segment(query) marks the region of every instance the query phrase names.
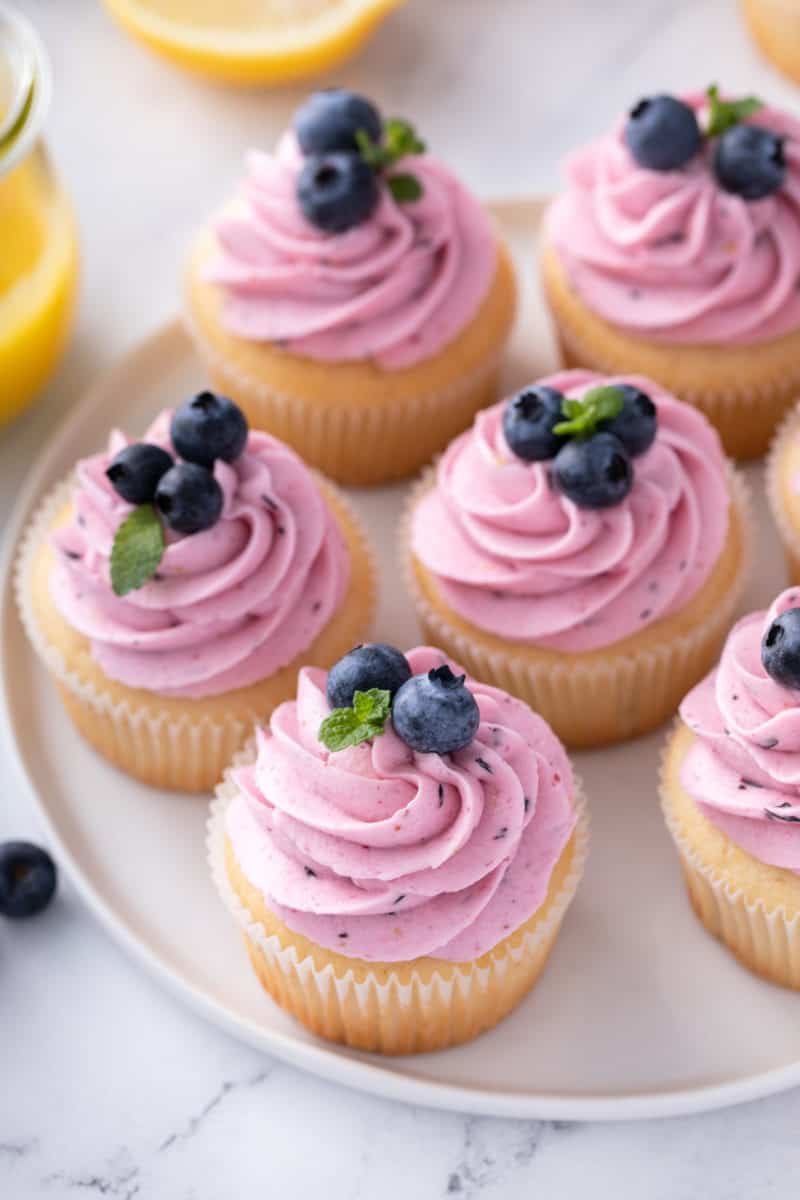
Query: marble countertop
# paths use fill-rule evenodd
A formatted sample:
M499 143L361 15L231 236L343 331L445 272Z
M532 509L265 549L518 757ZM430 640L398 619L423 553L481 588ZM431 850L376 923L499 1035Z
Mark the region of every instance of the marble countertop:
M500 1198L614 1196L669 1200L744 1200L795 1197L800 1169L800 1091L718 1114L628 1126L492 1120L405 1107L344 1090L255 1053L199 1021L156 987L108 940L64 880L58 903L40 921L0 928L0 1195L19 1200L97 1195L128 1200L221 1200L258 1193L281 1196ZM564 0L558 7L541 0L412 0L335 79L382 97L388 108L413 115L425 135L485 196L554 188L559 153L604 127L633 97L659 89L703 85L717 78L732 89L752 90L799 109L800 95L762 63L747 41L733 0ZM247 145L270 142L285 123L301 93L243 94L186 78L130 42L113 27L95 0L16 0L39 26L55 61L56 99L49 126L50 145L78 207L84 242L83 296L77 331L62 370L39 406L0 441L0 512L6 512L33 456L53 425L99 371L176 309L180 266L188 231L225 195ZM0 837L38 834L5 756L0 757Z

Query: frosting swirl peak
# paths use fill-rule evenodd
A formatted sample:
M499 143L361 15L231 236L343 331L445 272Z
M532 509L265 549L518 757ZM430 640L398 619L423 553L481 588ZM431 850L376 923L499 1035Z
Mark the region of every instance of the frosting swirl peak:
M797 694L769 677L761 662L761 638L777 615L800 605L800 589L790 588L777 597L768 612L751 613L736 624L728 638L718 667L687 695L680 709L682 719L696 736L681 767L681 782L703 813L740 847L764 863L800 872L800 700Z
M246 340L274 342L297 354L329 363L371 359L387 370L404 368L435 355L473 319L490 287L496 263L495 239L488 217L468 191L435 158L414 156L413 170L423 189L421 198L412 204L398 204L384 186L376 209L366 221L342 234L328 235L307 222L297 203L296 186L303 158L293 133L286 133L273 156L254 151L248 156L248 173L237 203L216 222L218 252L206 269L206 278L224 289L223 321L229 332Z
M317 739L318 726L329 711L325 695L325 672L306 668L300 673L297 700L280 706L271 718L269 735L260 731L256 764L236 772L240 791L227 813L227 831L242 871L267 899L271 910L292 930L342 954L371 961L404 962L427 954L458 962L481 956L526 921L544 901L552 871L575 826L572 775L565 751L545 722L521 702L489 686L468 681L482 714L475 740L463 750L443 756L413 752L390 727L372 741L331 755ZM441 652L423 646L406 655L415 675L445 662Z
M167 532L165 551L155 578L121 598L113 595L108 567L115 533L132 508L114 489L104 473L113 456L130 441L118 430L110 436L108 450L78 463L71 520L52 535L57 554L51 577L52 599L66 621L90 640L93 656L108 676L128 686L168 695L197 698L251 685L279 670L310 645L341 602L349 577L349 559L344 539L311 473L289 448L265 433L250 432L244 453L232 465L217 459L213 471L225 497L221 518L212 528L188 536ZM173 451L169 436L170 412L164 412L151 427L143 439Z
M761 107L750 121L783 136L786 177L777 193L752 202L722 189L710 165L714 152L713 138L683 169L656 172L639 166L624 143L624 120L610 132L566 160L567 186L551 207L547 220L548 234L576 290L594 312L615 325L652 340L679 343L760 342L800 329L800 122L775 108ZM698 112L707 103L706 96L694 95L682 98Z
M413 554L434 577L446 603L466 621L505 638L571 652L586 651L612 644L684 606L707 580L722 550L728 530L729 504L725 462L716 432L696 409L681 403L651 381L640 377L605 378L588 371L567 371L538 382L575 398L597 384L629 383L643 390L657 406L658 431L652 447L634 460L634 483L620 504L601 510L582 509L550 487L547 462L525 462L510 452L502 432L503 403L479 413L472 429L454 441L440 460L435 483L415 507L412 531Z

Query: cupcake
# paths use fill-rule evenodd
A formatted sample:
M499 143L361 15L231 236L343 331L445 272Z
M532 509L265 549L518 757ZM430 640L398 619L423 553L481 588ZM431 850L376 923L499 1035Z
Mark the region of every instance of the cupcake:
M800 990L800 591L791 588L777 597L769 611L750 614L737 624L728 637L718 667L687 696L680 707L680 720L667 746L663 770L662 791L664 814L677 848L692 907L707 929L725 943L748 969L785 986Z
M157 418L140 443L112 432L107 451L78 462L76 474L49 494L24 538L16 574L19 606L28 635L56 684L68 715L94 748L127 773L153 786L205 792L217 783L232 755L275 706L293 694L300 662L330 665L369 629L374 605L373 564L362 532L339 493L315 478L289 448L265 433L249 432L241 411L227 399L205 392Z
M386 645L367 645L350 653L330 671L302 669L296 700L279 706L246 762L232 769L218 792L209 827L210 863L221 895L243 931L249 956L261 983L274 1000L316 1034L364 1050L393 1054L430 1051L470 1040L502 1019L526 994L540 974L578 883L586 853L587 823L582 797L562 746L540 716L501 691L465 678L435 649L420 647L404 655Z
M766 490L771 511L779 532L784 549L791 582L800 583L800 405L785 419L773 442L767 462L766 479Z
M586 371L567 371L545 379L478 415L472 429L455 440L415 492L405 534L407 574L425 636L464 664L470 673L527 701L570 747L598 746L643 734L673 714L682 696L711 667L730 623L748 563L748 514L742 484L725 462L717 434L699 411L676 400L651 380L634 376L605 378Z
M253 427L270 431L294 447L307 462L344 484L375 484L411 475L469 423L476 411L496 399L499 362L515 313L515 282L510 260L485 211L444 165L430 155L407 122L384 119L367 99L341 89L314 94L300 109L274 154L250 153L245 178L234 201L196 240L189 268L187 294L189 328L212 380L241 405Z
M742 0L743 11L751 33L761 50L783 73L796 82L800 82L800 24L795 0Z
M630 371L648 375L682 399L699 406L718 429L727 453L746 459L764 454L774 429L800 390L800 121L750 98L723 102L713 87L705 96L659 96L640 101L610 134L578 152L567 162L567 186L547 213L542 277L565 364L611 372Z

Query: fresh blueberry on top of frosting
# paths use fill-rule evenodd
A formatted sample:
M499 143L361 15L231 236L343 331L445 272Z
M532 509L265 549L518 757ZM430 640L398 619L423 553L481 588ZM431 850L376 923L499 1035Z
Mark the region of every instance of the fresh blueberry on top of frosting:
M598 428L617 437L629 454L635 457L645 452L652 444L655 439L657 430L657 410L651 398L641 389L625 383L616 385L622 396L622 408L615 417L599 421Z
M625 141L633 157L640 166L657 171L671 171L682 167L700 151L702 138L696 114L689 105L670 95L656 95L639 101L631 111L624 132Z
M528 461L542 461L554 457L563 443L563 438L554 432L554 427L563 420L562 408L563 396L553 388L534 386L523 389L509 400L503 413L503 432L510 450L519 458Z
M221 516L224 504L224 494L216 478L206 467L190 462L179 462L170 468L161 479L157 487L154 500L156 508L171 530L183 534L194 534L213 527Z
M200 698L250 686L274 674L312 644L341 604L351 573L345 538L313 475L291 449L264 432L250 431L238 456L231 462L217 456L212 469L179 458L161 478L153 503L133 504L122 497L106 474L109 464L131 443L117 430L110 437L108 450L78 462L70 519L51 536L57 553L49 579L53 603L70 626L89 640L93 657L108 678L166 696ZM144 436L143 443L161 448L172 459L177 449L170 435L173 412L162 412Z
M551 475L552 485L580 508L601 509L617 505L628 495L633 484L633 466L622 442L611 433L598 432L587 438L576 438L565 444L554 460Z
M465 685L465 675L455 675L449 665L445 664L424 674L416 675L403 684L394 699L392 710L392 720L395 731L402 740L413 749L422 753L448 754L463 749L472 742L480 723L480 712L473 695Z
M298 179L297 192L299 205L308 222L327 233L343 233L367 220L376 208L380 197L379 184L371 167L357 153L340 152L312 156L306 159Z
M545 898L554 866L576 826L573 776L564 749L546 723L525 704L499 690L470 679L463 688L477 704L480 722L469 745L450 754L418 753L402 740L389 719L382 734L332 754L316 734L329 711L325 671L305 668L299 673L297 699L280 706L272 715L269 730L258 730L256 762L237 771L238 793L225 815L226 832L243 875L266 897L270 908L289 928L338 953L371 961L408 961L428 954L456 962L481 956L530 918ZM405 655L416 680L446 665L440 650L419 646Z
M170 426L170 436L177 454L186 461L210 468L218 458L231 464L242 454L247 443L248 427L246 419L240 408L228 398L206 390L186 401L174 411Z
M791 607L778 614L770 623L764 634L761 645L761 660L764 668L770 677L789 689L800 690L800 607Z
M355 691L366 692L373 688L387 691L391 698L411 676L411 670L405 655L394 647L380 643L368 643L354 648L340 659L329 671L327 683L327 697L332 708L346 708L352 706Z
M399 204L416 201L423 195L423 185L415 174L397 170L397 164L407 157L424 153L425 147L410 124L398 118L383 119L371 103L353 93L335 91L315 94L296 114L294 127L299 149L307 156L297 178L297 198L300 209L309 223L327 234L342 234L367 222L378 206L383 186Z
M411 529L412 556L430 576L442 601L463 620L506 639L576 654L615 643L685 606L711 575L729 535L730 501L727 467L717 433L698 410L680 402L654 381L637 377L607 377L579 370L561 372L537 382L562 393L568 404L566 447L581 445L574 429L586 419L584 399L592 391L618 396L626 384L648 396L656 409L657 433L648 448L634 458L632 486L618 503L602 508L586 507L550 483L556 460L527 462L513 454L503 434L504 403L479 412L472 428L450 443L437 465L434 483L414 506Z
M173 465L173 457L162 447L142 442L123 447L114 457L106 470L106 475L117 493L130 504L137 505L153 502L159 481Z
M752 124L734 126L720 136L714 159L714 170L717 180L724 189L748 201L759 200L779 190L784 184L787 166L784 148L784 137L764 128Z
M338 151L356 151L358 147L357 135L361 130L375 143L379 143L383 134L383 121L375 105L363 95L340 88L334 88L313 93L295 113L293 125L300 149L307 155L327 154Z

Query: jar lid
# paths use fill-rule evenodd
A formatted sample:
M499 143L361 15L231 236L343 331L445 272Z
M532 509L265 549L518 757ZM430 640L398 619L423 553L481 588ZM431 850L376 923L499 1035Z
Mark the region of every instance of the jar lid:
M0 2L0 175L5 173L29 153L39 135L50 104L52 83L49 59L40 38L29 20L10 5Z

